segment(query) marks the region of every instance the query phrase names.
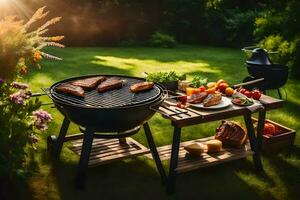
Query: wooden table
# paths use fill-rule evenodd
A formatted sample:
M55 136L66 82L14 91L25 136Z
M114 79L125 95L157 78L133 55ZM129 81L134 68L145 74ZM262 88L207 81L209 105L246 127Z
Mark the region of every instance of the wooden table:
M261 104L254 109L250 109L247 107L241 107L233 105L225 109L219 110L203 110L190 108L182 109L170 104L167 99L158 109L158 112L165 118L171 120L174 130L173 135L173 139L171 147L165 149L165 153L171 157L170 160L169 173L167 179L167 192L170 193L174 192L177 174L188 171L221 163L232 160L240 159L252 154L255 167L259 171L263 170L263 168L260 157L260 151L261 147L263 130L266 112L268 110L275 109L283 106L284 101L280 100L264 95L263 94L260 100ZM190 159L183 156L184 151L183 149L183 145L180 145L181 135L181 128L189 126L229 118L243 115L246 126L249 140L249 144L243 149L224 149L224 151L212 157L207 154L197 159ZM257 134L255 132L252 121L251 116L255 112L259 112ZM164 150L164 149L160 149L161 158ZM204 138L202 141L207 140L211 138ZM185 142L186 145L189 142Z

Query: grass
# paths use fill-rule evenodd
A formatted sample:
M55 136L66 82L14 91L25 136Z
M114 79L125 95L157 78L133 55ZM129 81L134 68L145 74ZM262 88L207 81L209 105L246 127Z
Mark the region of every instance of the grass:
M62 117L55 108L45 107L55 119L47 133L42 136L40 147L35 157L38 164L37 172L26 183L26 189L20 186L19 194L24 198L43 199L167 199L196 199L200 198L217 199L297 199L300 195L299 187L300 183L300 136L296 137L295 147L285 150L276 155L263 155L263 162L265 169L265 173L259 174L254 173L252 159L250 158L183 174L178 177L177 192L170 196L166 195L164 188L161 184L153 161L143 157L116 162L111 164L94 168L88 170L88 177L85 191L79 191L74 188L73 183L79 159L65 145L61 157L61 161L58 165L54 165L48 160L45 142L46 136L58 133L62 121ZM142 72L166 71L171 70L187 73L189 78L196 74L200 74L212 80L224 78L231 84L240 83L247 73L244 63L245 57L239 49L216 48L200 46L181 46L174 49L146 48L83 48L49 49L49 51L64 58L63 62L56 62L44 61L42 71L33 70L27 78L34 91L39 91L41 87L48 87L53 83L62 79L85 74L122 74L140 76ZM284 108L268 113L267 117L299 131L300 127L300 81L289 80L285 88L288 94L288 100ZM169 121L156 115L149 121L156 142L159 146L171 143L172 129ZM213 122L207 124L184 128L182 135L182 141L214 134L216 128L220 122ZM147 146L143 131L133 137L138 141ZM78 133L78 126L72 125L68 133ZM46 97L42 97L43 102L51 101ZM274 91L268 94L276 96ZM167 163L163 164L167 167Z

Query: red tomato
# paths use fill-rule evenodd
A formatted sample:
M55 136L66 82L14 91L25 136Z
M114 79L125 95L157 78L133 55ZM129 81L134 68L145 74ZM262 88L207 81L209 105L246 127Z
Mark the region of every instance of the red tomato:
M202 86L198 88L201 90L199 91L203 92L207 89L206 88L205 86Z
M218 86L218 88L223 94L228 86L229 87L230 86L226 83L220 83Z
M267 135L276 135L276 128L274 124L269 123L265 123L264 126L264 133L262 134Z
M253 89L252 94L253 99L258 100L259 100L261 96L261 92L258 90L254 90Z
M178 103L177 102L176 107L181 108L185 107L184 106L182 103Z
M181 96L178 98L181 103L186 104L187 102L187 96Z
M247 90L243 88L238 91L242 94L244 94Z
M244 94L246 96L249 98L252 98L252 92L249 91L245 91Z

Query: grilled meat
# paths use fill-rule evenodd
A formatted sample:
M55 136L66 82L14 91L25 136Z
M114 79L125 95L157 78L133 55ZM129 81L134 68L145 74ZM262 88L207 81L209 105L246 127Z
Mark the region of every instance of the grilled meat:
M130 90L131 92L136 93L143 91L149 90L153 88L154 87L154 83L152 82L142 82L138 83L131 85Z
M222 95L220 93L216 93L214 94L209 94L203 101L203 106L206 107L207 107L219 104L220 103L222 99Z
M96 76L98 77L94 77L78 80L71 82L71 84L75 86L79 86L83 88L85 90L91 90L93 89L102 82L106 80L106 77L102 76Z
M56 91L60 93L69 94L74 96L83 97L85 96L85 92L82 87L71 85L73 84L67 83L66 84L62 84L56 88Z
M123 85L123 80L113 79L109 79L105 81L100 84L97 89L99 93L100 92L103 92L114 89L121 88Z
M239 124L233 121L226 121L224 120L217 130L217 132L215 136L215 139L217 139L221 141L225 144L235 147L241 147L246 142L247 136L245 129Z
M202 92L200 93L191 95L191 98L187 101L190 103L196 104L197 103L201 103L208 95L208 93L206 92Z

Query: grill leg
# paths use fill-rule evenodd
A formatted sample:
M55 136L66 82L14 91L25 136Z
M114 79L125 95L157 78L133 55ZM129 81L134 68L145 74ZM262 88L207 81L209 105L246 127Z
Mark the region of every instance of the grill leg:
M56 138L55 136L49 136L48 139L48 149L51 153L54 158L59 159L61 151L63 146L64 140L70 124L70 120L65 117L62 124L59 135L57 139Z
M147 139L150 150L151 150L152 156L154 158L156 165L157 168L159 172L163 183L165 183L166 177L165 171L162 165L162 163L159 156L156 146L154 142L150 128L148 123L147 122L142 126L144 127L144 131Z
M79 164L76 183L77 188L84 188L86 176L86 171L88 167L88 163L91 150L92 146L94 131L88 128L85 130L84 135L82 147Z
M282 95L280 89L277 89L278 94L280 99L282 99Z
M260 152L258 146L258 141L255 135L255 133L251 117L251 113L248 113L244 115L244 119L247 129L249 139L251 148L254 152L253 159L255 166L255 167L258 171L262 171L263 169L260 156ZM260 124L259 126L261 126Z
M171 155L170 165L169 172L168 180L167 185L167 193L171 194L172 193L174 192L176 182L176 178L177 174L175 170L176 170L178 162L178 156L180 144L181 132L181 128L177 126L175 126L174 129L172 146Z

